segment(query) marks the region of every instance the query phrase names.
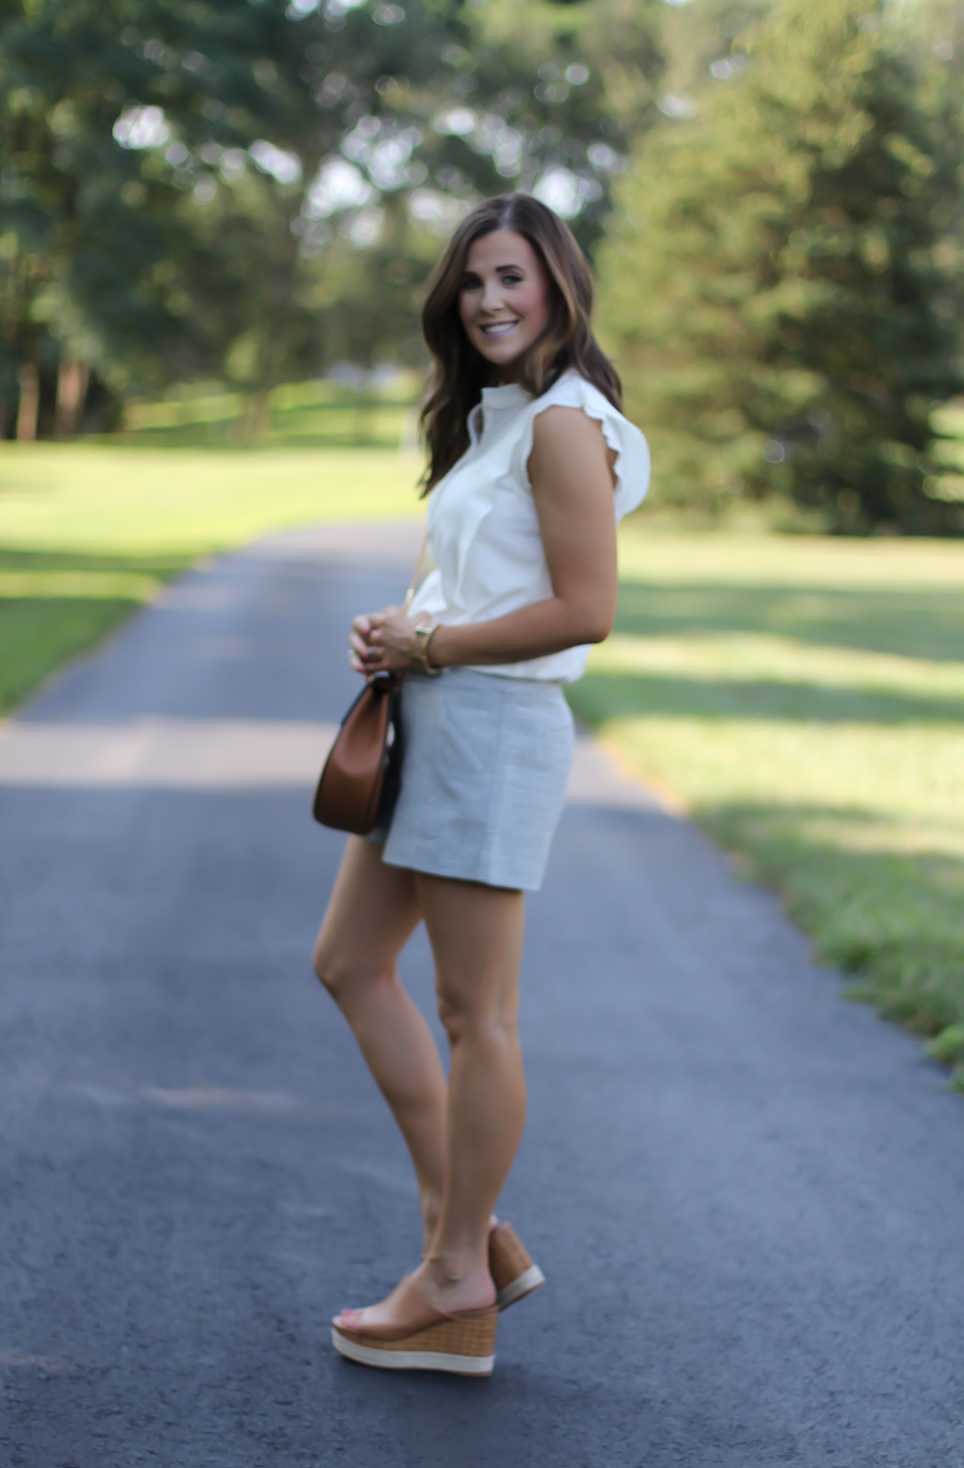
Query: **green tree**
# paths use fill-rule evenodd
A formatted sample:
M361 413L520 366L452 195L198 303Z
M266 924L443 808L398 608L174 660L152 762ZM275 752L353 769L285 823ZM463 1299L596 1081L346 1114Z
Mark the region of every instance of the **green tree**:
M479 6L458 0L408 0L404 6L353 0L73 0L3 0L0 4L0 139L6 162L0 190L0 294L8 399L20 398L20 424L35 423L39 376L59 368L76 397L78 363L95 367L117 387L215 372L250 391L255 424L275 383L320 365L351 323L324 280L330 263L357 307L368 354L392 350L431 251L432 231L443 232L471 198L506 187L534 188L572 219L588 246L598 235L631 124L653 104L646 79L661 64L655 40L659 0L586 0L582 5ZM330 330L317 318L319 309L331 312Z
M643 80L661 64L654 42L657 1L591 0L580 6L534 5L508 25L505 5L434 4L317 6L305 0L283 10L284 24L254 68L260 84L278 104L269 132L241 150L218 135L219 118L208 106L209 132L181 130L174 146L183 146L182 175L194 170L195 247L166 265L173 286L196 303L189 316L213 338L222 323L224 375L252 394L251 425L258 428L271 387L349 351L361 362L411 353L415 298L442 235L474 198L516 186L533 189L572 219L586 246L597 240L630 122L649 106L646 92L616 118L598 33L607 34L614 52Z
M701 98L694 118L663 127L646 137L620 190L610 243L602 252L602 318L625 378L631 410L654 433L658 484L666 497L709 502L740 488L753 497L783 491L835 528L857 532L888 525L908 532L945 533L964 528L960 506L947 499L932 411L961 389L961 99L932 49L907 47L905 34L862 0L778 0L770 13L735 39L747 68Z
M27 438L36 431L37 377L60 366L60 408L76 403L87 366L124 379L123 363L185 364L189 335L183 330L183 299L165 290L165 263L177 254L183 226L174 202L195 180L182 166L188 151L174 140L169 115L192 137L209 126L207 113L215 111L235 142L250 142L254 126L263 130L276 110L252 73L271 37L267 19L220 0L76 0L69 8L50 0L5 0L0 9L0 142L5 160L0 186L0 308L7 400L21 392L17 431ZM162 162L121 146L124 118L170 146ZM209 65L197 46L202 43L218 55L217 66Z

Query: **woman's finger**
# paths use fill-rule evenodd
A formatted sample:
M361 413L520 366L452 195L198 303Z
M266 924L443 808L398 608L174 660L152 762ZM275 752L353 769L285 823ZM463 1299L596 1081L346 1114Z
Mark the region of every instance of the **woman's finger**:
M387 621L397 614L400 609L394 605L390 605L379 612L370 615L368 620L372 627L383 625Z

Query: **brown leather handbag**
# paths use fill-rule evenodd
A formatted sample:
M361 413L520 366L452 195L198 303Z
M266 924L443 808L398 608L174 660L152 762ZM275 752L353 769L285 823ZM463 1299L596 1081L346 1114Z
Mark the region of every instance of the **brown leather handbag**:
M399 721L400 677L393 672L380 672L371 676L347 712L322 770L315 793L312 808L315 820L326 826L365 836L375 827L379 814L397 794L400 778L401 756L401 734Z
M328 827L360 835L368 835L380 818L389 816L400 788L402 757L400 707L402 674L384 671L369 675L365 685L346 713L324 765L314 795L312 810L315 820ZM427 544L427 534L402 608L406 613L413 599Z

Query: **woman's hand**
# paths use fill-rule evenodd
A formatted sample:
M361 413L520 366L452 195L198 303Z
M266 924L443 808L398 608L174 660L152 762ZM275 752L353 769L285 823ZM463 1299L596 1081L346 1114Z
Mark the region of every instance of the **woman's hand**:
M426 621L425 615L409 617L398 607L390 606L379 612L354 618L349 640L351 649L351 665L357 672L368 674L379 671L400 671L410 666L416 647L415 628Z

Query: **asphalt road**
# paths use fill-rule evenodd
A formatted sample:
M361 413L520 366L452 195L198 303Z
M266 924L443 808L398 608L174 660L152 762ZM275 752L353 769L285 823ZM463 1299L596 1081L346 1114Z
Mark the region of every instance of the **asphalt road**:
M1 1227L0 1232L0 1463L5 1468L287 1468L296 1464L361 1468L776 1468L960 1468L964 1463L964 1104L911 1040L839 997L839 979L816 966L770 896L736 881L705 840L584 747L543 891L532 900L522 985L531 1119L502 1207L549 1276L548 1288L504 1317L491 1381L373 1372L344 1362L330 1349L327 1320L338 1307L382 1294L417 1258L417 1200L400 1143L339 1015L312 977L307 958L342 842L310 821L307 792L330 730L356 685L343 654L349 613L399 597L415 546L408 530L294 534L195 571L94 657L71 668L0 734ZM420 1004L432 1007L427 946L417 934L403 967Z

